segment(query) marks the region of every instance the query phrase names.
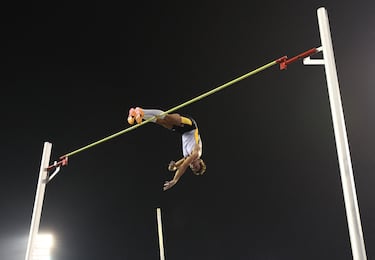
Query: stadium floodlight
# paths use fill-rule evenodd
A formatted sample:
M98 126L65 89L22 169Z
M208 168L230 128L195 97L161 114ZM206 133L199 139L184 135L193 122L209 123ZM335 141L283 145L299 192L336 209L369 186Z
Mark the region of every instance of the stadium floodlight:
M54 240L52 234L38 234L36 238L35 244L34 248L32 252L32 260L50 260L51 258L51 249L53 248L54 244Z

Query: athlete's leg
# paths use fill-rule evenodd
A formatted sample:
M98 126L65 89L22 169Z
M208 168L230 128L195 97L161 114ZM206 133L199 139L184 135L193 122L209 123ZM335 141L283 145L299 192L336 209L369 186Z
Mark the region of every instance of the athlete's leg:
M164 111L157 109L142 109L144 113L144 117L142 117L146 120L151 119L149 118L156 117L150 121L155 122L159 119L164 119L166 115L160 115L164 113Z
M151 119L151 122L153 122L171 129L168 122L172 120L171 119L170 115L166 114L162 114L165 112L163 110L157 109L145 109L137 107L138 108L132 108L129 110L129 114L128 119L129 124L133 124L136 119L137 123L141 123L143 119L146 120Z
M172 114L163 114L164 112L163 110L157 109L145 109L137 107L138 108L131 108L129 111L129 115L128 120L129 124L134 124L134 119L138 122L136 123L141 123L142 119L147 120L151 118L154 118L150 121L156 123L165 127L166 128L170 129L174 126L178 126L182 124L187 124L191 125L191 120L185 117L183 117L176 113Z
M169 129L173 128L173 126L177 126L181 125L181 118L182 118L179 114L175 113L173 114L167 114L164 118L163 120L157 120L157 123L160 124Z
M155 118L164 112L164 111L156 109L143 109L139 107L135 107L137 108L132 108L129 110L128 121L129 124L134 124L134 121L135 119L138 124L142 122L143 119L147 120L153 117L156 117L150 121L155 122L156 122L157 118ZM163 115L159 117L163 119L166 116L164 115Z
M183 116L182 118L178 113L168 114L164 114L163 115L164 111L157 109L143 109L144 115L144 119L146 120L155 117L152 121L153 122L158 124L164 127L170 129L174 127L172 126L177 126L181 125Z
M155 117L152 121L153 122L158 124L164 127L169 129L173 128L173 126L182 124L181 123L181 117L180 115L176 113L172 114L163 114L165 112L164 111L156 109L143 109L144 113L144 119L146 120ZM162 114L164 115L160 116Z

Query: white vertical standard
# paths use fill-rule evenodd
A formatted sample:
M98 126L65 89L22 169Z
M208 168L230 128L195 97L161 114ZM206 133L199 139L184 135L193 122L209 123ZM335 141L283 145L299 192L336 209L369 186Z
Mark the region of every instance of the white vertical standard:
M39 176L36 193L32 218L29 236L27 248L26 253L25 260L31 260L35 243L38 233L41 215L44 197L45 189L48 179L47 169L49 165L50 158L52 146L52 144L48 142L45 142L42 156L40 169Z
M367 259L365 249L358 204L354 180L352 167L347 136L340 93L338 80L332 43L328 17L326 9L323 7L317 10L318 20L321 40L323 51L323 56L325 68L328 90L332 117L337 151L342 183L344 199L347 217L350 238L353 257L354 260L363 260Z
M159 208L157 208L157 215L158 233L159 242L160 258L161 260L165 260L164 249L163 239L162 224L161 213L161 209Z

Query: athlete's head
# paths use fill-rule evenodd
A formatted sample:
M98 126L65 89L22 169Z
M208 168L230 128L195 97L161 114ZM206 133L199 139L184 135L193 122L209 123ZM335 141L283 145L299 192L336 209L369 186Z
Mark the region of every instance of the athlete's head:
M202 159L198 159L194 161L190 164L191 171L192 170L195 175L203 175L205 173L206 169L206 165Z

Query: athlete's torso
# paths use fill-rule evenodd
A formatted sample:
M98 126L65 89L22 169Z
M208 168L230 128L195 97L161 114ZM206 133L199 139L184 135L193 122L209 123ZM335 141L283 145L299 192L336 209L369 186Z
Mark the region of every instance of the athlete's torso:
M198 128L197 124L194 119L190 117L185 117L191 120L191 124L183 123L182 122L180 126L174 126L171 130L182 135L182 140L183 156L186 157L192 154L196 144L200 146L199 153L199 157L201 156L202 152L202 144L198 130Z

